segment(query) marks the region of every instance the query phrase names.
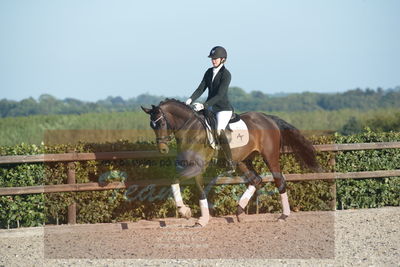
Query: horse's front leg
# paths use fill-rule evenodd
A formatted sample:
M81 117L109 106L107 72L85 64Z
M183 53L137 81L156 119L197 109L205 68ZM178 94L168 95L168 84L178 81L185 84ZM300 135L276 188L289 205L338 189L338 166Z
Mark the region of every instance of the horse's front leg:
M201 215L197 222L196 221L195 227L203 227L207 225L210 219L210 215L209 211L208 202L206 196L206 194L204 188L204 183L202 175L199 175L195 177L196 184L200 194L199 206L200 206Z
M171 185L171 187L175 202L178 209L179 214L183 217L187 219L189 219L191 216L191 209L187 206L184 203L181 194L180 186L179 181L175 181L175 183Z

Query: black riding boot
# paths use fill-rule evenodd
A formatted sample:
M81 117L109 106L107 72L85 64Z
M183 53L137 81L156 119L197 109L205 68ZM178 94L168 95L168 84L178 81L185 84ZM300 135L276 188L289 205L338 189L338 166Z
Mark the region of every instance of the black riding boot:
M227 161L228 167L230 170L227 171L231 173L232 173L235 171L236 167L232 159L232 155L228 140L227 138L224 130L221 130L219 137L219 143L222 149Z

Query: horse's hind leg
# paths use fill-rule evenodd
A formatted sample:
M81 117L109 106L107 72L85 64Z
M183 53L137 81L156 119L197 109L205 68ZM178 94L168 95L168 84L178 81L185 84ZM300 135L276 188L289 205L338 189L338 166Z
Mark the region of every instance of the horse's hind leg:
M248 203L251 198L256 190L256 187L261 184L262 180L262 179L257 173L254 169L254 167L252 163L252 158L248 159L244 162L240 162L238 165L240 169L248 180L249 184L247 189L238 202L236 215L239 222L240 222L244 214L244 210Z
M279 160L279 153L272 154L268 153L262 153L262 156L265 162L269 168L272 174L274 181L275 184L278 189L280 196L281 200L282 208L283 211L281 217L280 215L279 220L285 220L290 214L290 208L288 200L288 198L286 190L286 184L284 176L281 171Z
M181 194L179 180L176 180L174 184L171 185L171 187L175 202L176 202L176 206L178 207L178 211L181 215L183 217L187 219L189 219L191 216L191 209L187 206L184 203Z

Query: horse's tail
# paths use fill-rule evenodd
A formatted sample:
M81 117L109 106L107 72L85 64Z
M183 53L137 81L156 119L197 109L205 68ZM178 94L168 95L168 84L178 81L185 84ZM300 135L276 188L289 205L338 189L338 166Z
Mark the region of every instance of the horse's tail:
M279 128L281 133L281 145L282 147L286 146L291 148L296 158L301 164L303 168L305 167L315 172L320 172L321 168L319 164L316 159L316 151L312 143L301 134L299 130L292 125L277 116L266 115L275 121Z

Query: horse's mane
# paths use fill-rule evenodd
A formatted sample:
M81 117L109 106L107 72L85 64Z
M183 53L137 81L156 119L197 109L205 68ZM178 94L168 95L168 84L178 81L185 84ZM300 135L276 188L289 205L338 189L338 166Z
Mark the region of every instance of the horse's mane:
M194 117L197 118L204 128L205 129L207 128L204 116L203 115L199 115L190 107L183 102L179 100L172 98L167 98L159 103L159 107L163 106L164 105L176 105L185 110L194 114Z
M159 105L160 106L170 104L176 104L181 107L186 109L190 110L192 109L183 102L179 100L172 98L166 98L166 99L160 102Z

